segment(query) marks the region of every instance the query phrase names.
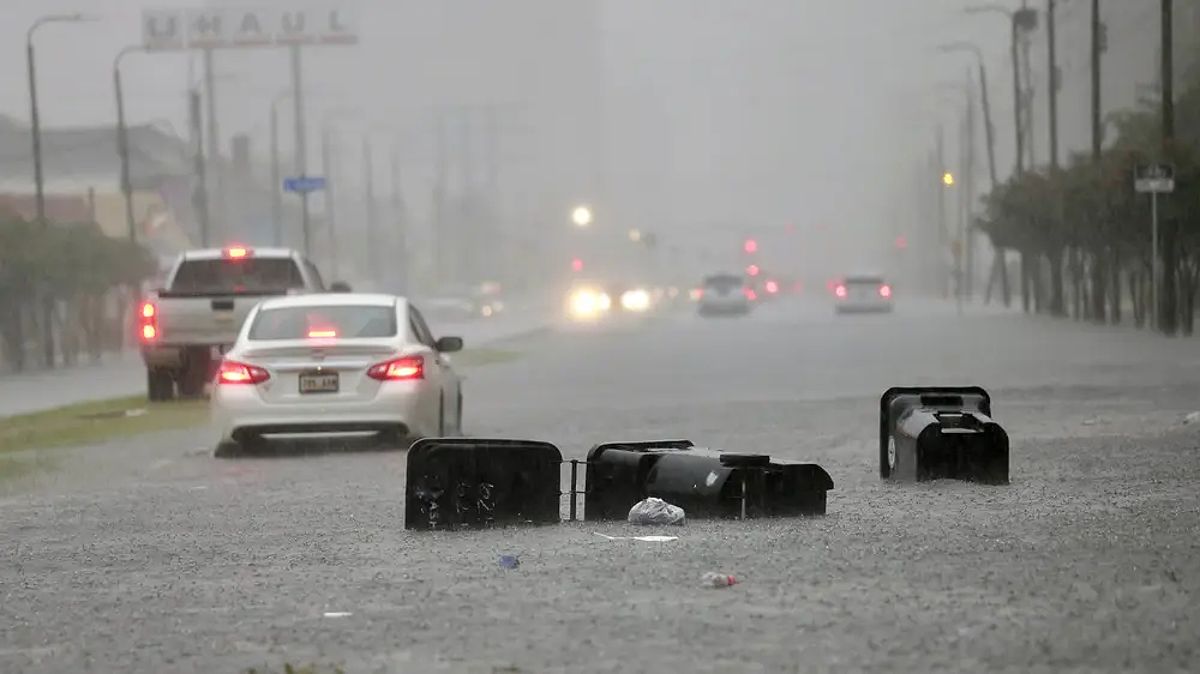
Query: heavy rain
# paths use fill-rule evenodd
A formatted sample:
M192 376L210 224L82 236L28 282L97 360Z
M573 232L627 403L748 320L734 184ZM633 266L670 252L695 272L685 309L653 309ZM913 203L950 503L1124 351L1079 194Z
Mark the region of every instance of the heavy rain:
M1193 333L1200 286L1200 3L1188 0L230 0L6 0L0 15L0 465L0 672L412 672L1189 671L1200 654L1200 348Z

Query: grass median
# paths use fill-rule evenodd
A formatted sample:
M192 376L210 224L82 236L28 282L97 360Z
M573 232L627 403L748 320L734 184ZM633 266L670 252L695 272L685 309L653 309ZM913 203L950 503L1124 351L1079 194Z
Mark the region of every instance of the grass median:
M130 396L83 403L39 412L0 418L0 454L23 450L85 445L156 431L197 426L207 421L207 402L202 400L161 403L148 403L144 396Z

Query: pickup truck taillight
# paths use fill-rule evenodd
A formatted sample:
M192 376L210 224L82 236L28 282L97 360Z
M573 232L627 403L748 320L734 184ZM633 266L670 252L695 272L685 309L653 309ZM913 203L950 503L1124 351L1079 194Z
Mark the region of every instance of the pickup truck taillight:
M141 304L138 314L139 324L138 334L141 342L148 344L157 341L159 336L157 314L157 307L153 302L147 301Z

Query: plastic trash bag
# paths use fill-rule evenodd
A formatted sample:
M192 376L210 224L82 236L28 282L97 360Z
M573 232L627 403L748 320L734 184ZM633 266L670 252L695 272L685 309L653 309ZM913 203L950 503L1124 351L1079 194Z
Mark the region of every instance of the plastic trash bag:
M685 513L682 508L668 503L660 499L651 497L641 501L634 505L629 512L628 521L633 524L644 525L683 525L685 521Z

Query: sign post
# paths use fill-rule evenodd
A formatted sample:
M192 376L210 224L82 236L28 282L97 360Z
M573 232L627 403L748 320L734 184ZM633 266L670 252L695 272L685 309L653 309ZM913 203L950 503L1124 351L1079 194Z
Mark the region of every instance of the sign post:
M1160 290L1160 266L1158 244L1158 211L1157 202L1159 193L1170 193L1174 191L1174 167L1170 164L1138 165L1135 174L1135 190L1140 193L1149 193L1151 197L1152 230L1151 234L1152 278L1152 297L1151 318L1153 326L1157 326L1160 312L1159 302Z

